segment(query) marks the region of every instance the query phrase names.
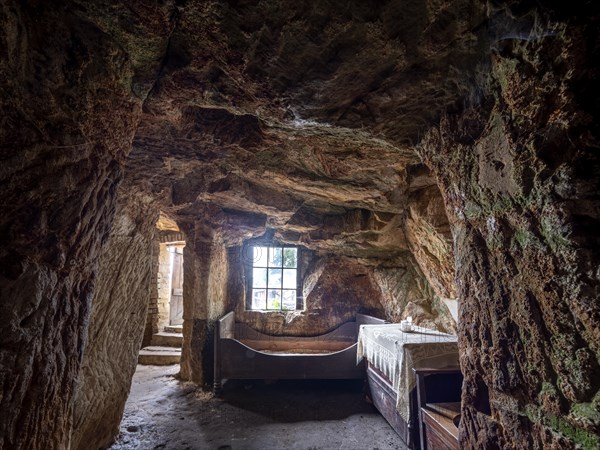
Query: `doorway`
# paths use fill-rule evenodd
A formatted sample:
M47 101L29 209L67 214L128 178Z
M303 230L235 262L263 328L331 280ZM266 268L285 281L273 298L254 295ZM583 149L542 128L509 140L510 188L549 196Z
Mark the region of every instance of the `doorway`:
M156 275L154 287L156 287L155 314L148 319L152 322L153 333L168 331L173 331L180 332L182 327L184 314L183 297L183 286L184 272L183 265L184 259L183 250L186 242L178 240L172 240L174 236L169 236L171 240L159 243L159 249L156 267Z
M157 242L157 251L154 260L155 274L152 281L152 287L145 334L138 360L139 364L162 365L177 364L180 360L183 337L184 306L183 297L183 250L186 242L181 239L183 235L172 233L161 237L164 242Z
M169 325L174 326L183 325L183 246L169 246L169 251L171 254L171 283L169 307L170 311L169 316Z

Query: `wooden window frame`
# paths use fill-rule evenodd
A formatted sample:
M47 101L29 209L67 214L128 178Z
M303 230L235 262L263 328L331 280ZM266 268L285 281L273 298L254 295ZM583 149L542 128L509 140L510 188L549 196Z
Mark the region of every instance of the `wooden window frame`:
M245 310L250 311L270 313L271 312L285 312L300 311L304 309L304 301L302 293L303 285L301 263L302 265L302 250L301 246L282 244L270 241L270 242L255 241L250 243L244 244L243 250L243 254L248 256L244 260L245 283L245 291L246 295L245 302ZM255 266L250 255L253 255L254 247L282 248L292 248L296 249L296 297L296 305L295 309L283 309L283 300L281 303L279 309L252 309L253 280L253 269ZM280 288L272 288L281 291L286 289ZM267 293L269 289L267 280ZM267 269L267 278L268 276L268 267ZM282 261L282 269L284 269Z

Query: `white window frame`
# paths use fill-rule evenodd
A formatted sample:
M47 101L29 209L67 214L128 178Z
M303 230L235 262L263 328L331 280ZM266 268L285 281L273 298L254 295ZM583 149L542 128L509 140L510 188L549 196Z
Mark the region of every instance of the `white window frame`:
M301 271L301 250L298 246L273 243L265 243L257 242L245 246L244 254L248 256L246 264L246 311L278 312L295 311L303 309ZM285 267L285 262L283 256L284 249L295 249L296 253L296 267ZM264 269L266 272L265 286L255 286L253 278L254 269ZM295 288L284 287L284 282L285 270L294 270L296 273ZM283 296L286 291L294 291L295 308L284 308ZM269 286L269 274L271 270L281 270L279 287ZM269 308L269 291L279 291L279 307L273 307ZM274 249L278 249L282 252L281 265L271 265L271 253ZM255 248L263 248L267 249L267 253L264 264L256 260L255 255ZM264 303L264 307L255 307L255 292L265 291Z

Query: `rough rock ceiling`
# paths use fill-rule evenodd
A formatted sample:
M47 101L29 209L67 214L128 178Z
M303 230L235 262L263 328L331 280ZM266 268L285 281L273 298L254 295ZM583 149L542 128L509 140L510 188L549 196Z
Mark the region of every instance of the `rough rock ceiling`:
M132 55L134 91L144 100L142 116L124 176L128 185L160 200L160 207L178 221L202 218L232 244L264 231L265 227L277 228L279 239L360 256L389 256L407 246L403 229L410 193L434 183L418 166L419 161L412 147L443 111L456 105L472 90L475 67L487 39L480 30L485 17L483 7L468 1L310 2L284 2L270 0L255 2L168 2L153 5L135 4L118 11L101 3L82 6L87 16L94 15L106 32L113 34Z

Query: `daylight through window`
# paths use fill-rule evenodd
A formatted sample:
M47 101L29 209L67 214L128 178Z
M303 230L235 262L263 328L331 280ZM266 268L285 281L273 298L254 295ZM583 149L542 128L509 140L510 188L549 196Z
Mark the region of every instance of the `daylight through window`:
M251 309L256 310L295 310L297 306L297 287L298 253L297 248L292 247L254 246L253 251L251 294L252 298Z

